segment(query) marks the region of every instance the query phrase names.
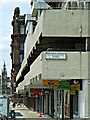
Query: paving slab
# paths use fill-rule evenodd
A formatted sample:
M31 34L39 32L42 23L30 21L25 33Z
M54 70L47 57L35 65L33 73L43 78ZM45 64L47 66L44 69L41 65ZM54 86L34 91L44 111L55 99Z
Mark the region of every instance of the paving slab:
M39 117L39 113L38 112L34 112L30 110L24 105L22 104L18 106L16 105L14 109L11 103L9 106L9 111L14 110L15 112L16 118L52 118L50 116L46 115L41 115L41 117Z

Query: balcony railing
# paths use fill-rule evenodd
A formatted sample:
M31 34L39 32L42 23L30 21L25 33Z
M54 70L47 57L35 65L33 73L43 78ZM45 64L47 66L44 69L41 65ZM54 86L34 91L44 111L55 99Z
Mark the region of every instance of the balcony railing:
M90 7L52 7L52 9L63 9L68 10L66 9L71 10L73 9L78 10L90 10Z

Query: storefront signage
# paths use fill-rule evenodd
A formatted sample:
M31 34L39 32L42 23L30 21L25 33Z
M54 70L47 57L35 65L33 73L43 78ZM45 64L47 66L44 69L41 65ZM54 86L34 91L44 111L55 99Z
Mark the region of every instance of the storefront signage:
M70 94L73 95L75 95L76 91L75 93L75 90L70 90Z
M53 87L54 90L70 90L70 83L67 79L66 81L59 81L59 87Z
M43 86L53 87L54 86L59 86L59 80L43 80Z
M40 92L41 94L41 89L37 88L30 88L31 97L32 96L39 95Z
M46 54L45 58L48 59L60 59L65 60L66 58L66 54L64 53L46 53Z
M70 84L70 90L82 90L82 80L75 79L77 80L71 80L70 82L71 86Z
M75 84L71 85L71 90L80 90L80 82L79 84Z
M70 82L68 81L62 81L60 82L61 86L61 90L70 90Z
M55 87L54 85L53 89L56 90L71 90L71 92L75 93L75 90L80 90L81 88L81 82L80 84L81 81L72 80L74 81L65 80L67 81L59 81L59 86Z
M47 94L51 93L50 92L50 89L44 89L44 93Z

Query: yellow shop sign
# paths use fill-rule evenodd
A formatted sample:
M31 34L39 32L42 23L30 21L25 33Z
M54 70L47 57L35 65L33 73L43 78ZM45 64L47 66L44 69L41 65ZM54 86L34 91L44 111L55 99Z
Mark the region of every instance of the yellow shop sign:
M75 95L76 91L75 93L75 90L70 90L70 94L73 95Z
M59 86L59 80L43 80L43 86L54 87L55 86Z
M72 84L71 86L71 90L80 90L80 84Z

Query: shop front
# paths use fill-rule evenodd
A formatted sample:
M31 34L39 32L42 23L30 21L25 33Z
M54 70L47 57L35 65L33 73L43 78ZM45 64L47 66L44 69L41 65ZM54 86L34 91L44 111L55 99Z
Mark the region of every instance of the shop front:
M55 90L57 94L57 101L54 102L57 102L53 104L56 104L55 113L56 113L55 117L58 118L70 118L70 95L68 90L63 90L65 91L59 90ZM63 96L64 94L64 98ZM62 99L63 99L63 100L62 101Z
M49 89L44 89L45 96L44 97L44 114L48 114L49 116L54 117L54 92L53 87L55 86L59 86L59 81L57 80L43 80L43 86L47 86L48 88Z
M47 88L49 89L45 89L43 90L45 95L44 98L44 114L47 114L52 117L54 116L54 93L52 88Z
M71 80L70 83L70 117L73 118L80 118L80 113L81 115L82 109L81 112L79 107L80 106L80 102L82 102L83 100L80 101L81 97L80 92L81 94L82 88L82 80Z
M42 98L43 100L43 90L40 88L30 88L30 93L32 100L32 106L31 107L33 111L37 111L37 112L41 111L42 114L43 111L43 106L42 108L43 102Z
M59 86L57 87L53 87L54 93L55 94L54 99L54 109L55 107L54 111L55 109L54 116L57 118L62 118L62 119L66 118L70 118L70 92L69 94L70 88L70 81L68 80L66 81L59 81Z
M59 83L59 87L53 87L55 96L54 97L54 105L55 111L54 116L57 118L63 118L61 119L68 118L73 118L71 119L75 118L79 118L79 98L80 100L79 92L81 89L82 84L81 80L67 80L63 81L60 81ZM77 81L77 83L73 83L76 81Z

